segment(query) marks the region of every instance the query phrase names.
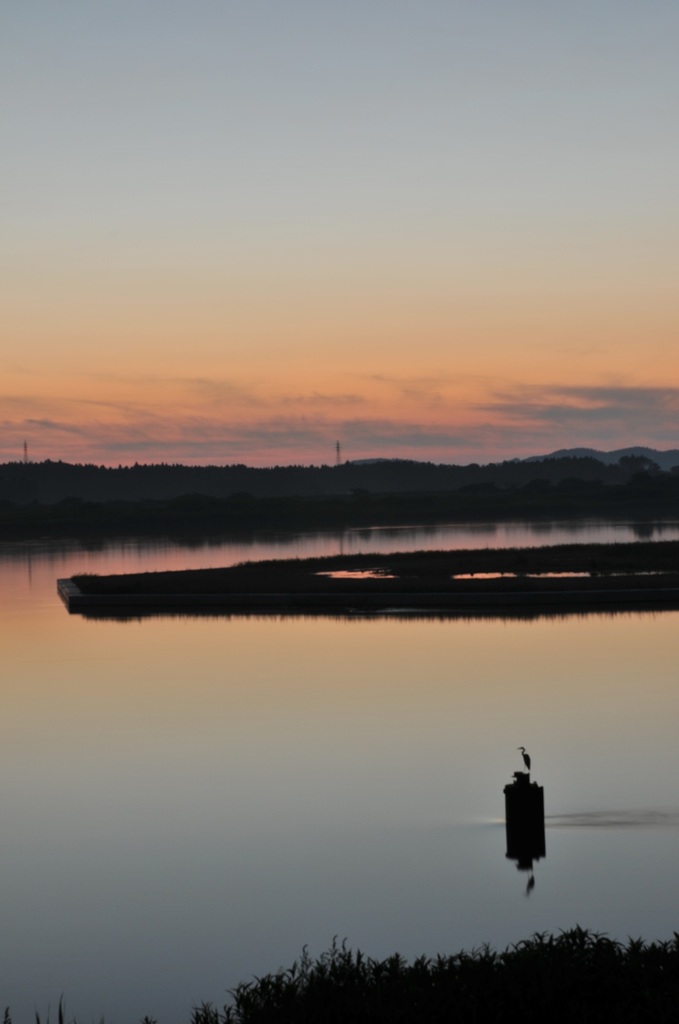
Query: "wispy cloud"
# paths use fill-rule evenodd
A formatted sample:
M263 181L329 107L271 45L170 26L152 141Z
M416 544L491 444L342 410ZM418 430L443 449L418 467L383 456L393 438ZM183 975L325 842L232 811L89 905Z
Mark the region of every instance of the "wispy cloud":
M279 400L283 407L291 406L330 409L365 405L369 401L365 395L357 394L327 393L311 392L285 396Z
M22 421L22 425L30 431L36 430L40 432L51 432L57 434L71 434L78 437L88 437L87 428L80 424L76 423L58 421L46 418L38 419L30 417Z
M640 430L676 428L679 411L679 388L624 386L565 386L553 385L528 387L519 385L513 388L496 393L490 401L478 404L477 408L487 414L506 417L512 421L550 426L570 427L575 424L592 426L624 424L627 429Z

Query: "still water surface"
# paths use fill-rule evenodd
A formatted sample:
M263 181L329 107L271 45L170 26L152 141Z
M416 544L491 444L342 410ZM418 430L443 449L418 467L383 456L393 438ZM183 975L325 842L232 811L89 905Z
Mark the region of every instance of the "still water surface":
M450 952L487 942L500 947L536 932L582 925L619 937L667 938L679 927L679 895L675 881L679 842L679 687L677 683L677 611L520 618L162 617L128 621L90 620L68 615L56 596L55 579L79 571L115 572L228 564L246 558L365 551L679 536L677 523L646 529L587 523L581 530L516 526L365 531L196 545L128 543L85 549L67 544L4 545L0 549L2 650L0 812L0 1008L10 1004L17 1024L65 995L68 1012L86 1020L135 1021L147 1012L166 1024L188 1020L190 1007L204 999L221 1003L237 981L290 964L306 943L316 956L338 935L372 956ZM547 857L535 865L535 889L526 897L526 879L505 856L502 788L521 767L519 744L533 756L533 778L546 787Z

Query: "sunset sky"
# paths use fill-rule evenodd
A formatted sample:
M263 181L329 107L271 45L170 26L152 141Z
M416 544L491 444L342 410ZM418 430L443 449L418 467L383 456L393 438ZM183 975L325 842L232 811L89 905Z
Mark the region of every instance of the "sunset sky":
M20 459L25 439L31 458L110 464L148 462L281 464L333 462L338 439L345 458L400 457L446 462L493 461L568 447L679 446L679 4L674 0L53 0L4 0L0 6L2 337L0 352L0 461Z

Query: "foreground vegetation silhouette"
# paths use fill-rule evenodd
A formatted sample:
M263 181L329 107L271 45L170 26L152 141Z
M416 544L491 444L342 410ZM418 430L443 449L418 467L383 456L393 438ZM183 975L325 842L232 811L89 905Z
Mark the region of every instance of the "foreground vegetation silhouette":
M576 926L555 936L543 932L498 952L487 946L449 956L421 957L410 963L397 953L383 960L371 959L336 942L315 961L306 952L289 968L239 985L230 993L232 1001L221 1009L209 1003L193 1009L190 1024L406 1024L425 1024L482 1022L605 1022L609 1024L676 1022L679 1017L679 933L666 943L633 940L623 943ZM153 1017L145 1017L141 1024L158 1024ZM66 1024L60 1003L58 1024ZM5 1014L5 1024L13 1024L9 1009ZM36 1024L43 1024L37 1013Z

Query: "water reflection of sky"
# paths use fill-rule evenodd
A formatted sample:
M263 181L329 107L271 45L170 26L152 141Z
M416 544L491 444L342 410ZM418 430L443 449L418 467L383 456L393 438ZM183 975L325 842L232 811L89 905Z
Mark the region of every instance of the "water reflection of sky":
M124 623L69 617L56 597L54 579L83 567L114 572L141 562L160 568L168 548L63 549L33 551L29 578L24 550L2 560L3 683L0 710L0 898L3 999L21 1020L66 993L67 1009L82 1019L138 1019L147 1012L169 1023L188 1020L190 1005L205 999L221 1002L236 981L290 963L306 944L317 954L337 935L373 955L449 952L487 942L499 945L577 923L618 936L669 937L678 924L673 894L679 831L676 658L677 612L618 614L523 620L173 618ZM505 856L502 788L521 767L519 744L533 755L533 776L546 788L547 857L535 866L535 891L525 896L526 879ZM205 551L173 549L172 559L204 558Z
M0 545L0 565L14 568L21 563L29 576L36 558L65 576L78 571L113 572L211 567L264 558L305 557L359 553L517 546L542 546L547 544L632 542L636 540L679 540L679 522L615 522L586 520L581 522L491 523L388 527L301 533L261 532L247 536L199 539L184 543L167 538L156 540L129 538L108 541L96 540L84 543L69 541L39 541Z

